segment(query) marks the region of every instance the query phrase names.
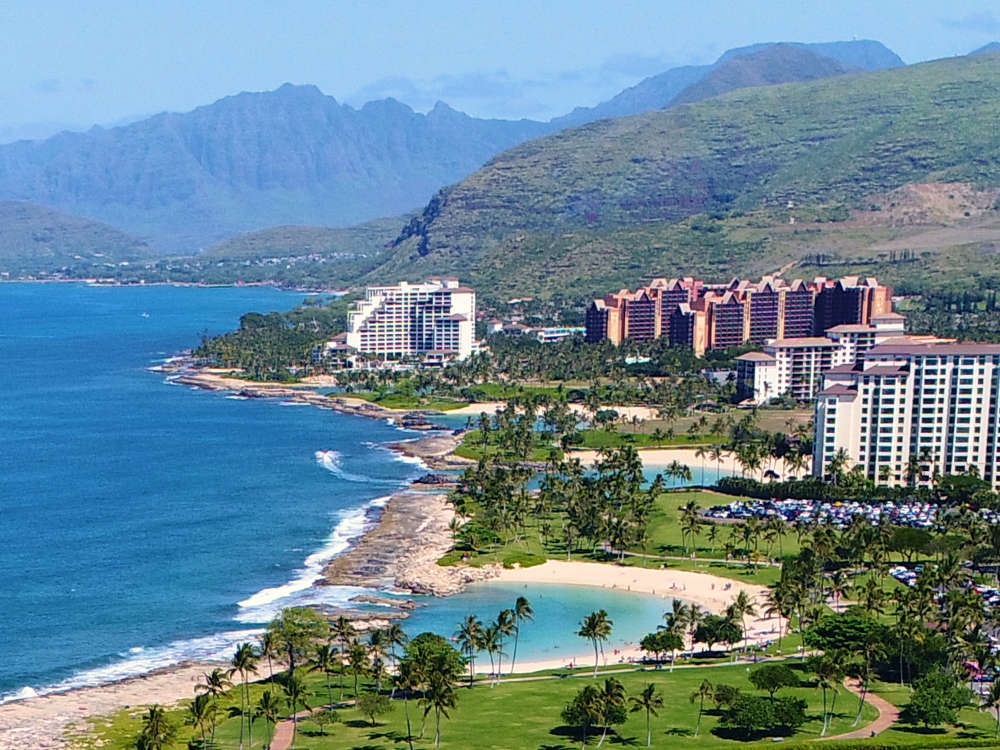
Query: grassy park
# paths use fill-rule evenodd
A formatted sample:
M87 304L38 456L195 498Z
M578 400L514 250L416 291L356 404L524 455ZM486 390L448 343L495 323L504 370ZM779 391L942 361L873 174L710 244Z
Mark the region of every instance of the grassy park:
M516 748L547 750L569 750L580 747L579 732L559 718L564 707L585 684L603 684L603 672L595 681L586 669L570 676L536 675L529 679L511 678L492 688L482 681L472 688L457 689L457 705L442 725L441 748L496 750ZM721 712L708 697L697 738L694 734L699 712L699 700L690 701L703 681L731 685L748 694L764 695L750 684L747 664L639 671L614 671L629 696L637 695L650 683L665 697L665 704L650 721L653 747L680 747L715 748L756 746L720 723ZM337 709L338 722L324 727L326 735L309 719L301 720L295 747L304 750L391 750L406 747L406 727L403 701L396 698L389 713L376 718L375 726L352 705ZM120 750L132 748L141 723L138 712L122 711L92 734L90 747ZM801 686L782 689L777 695L805 700L807 721L794 734L795 741L818 738L822 720L822 697L809 676L790 663L801 679ZM646 746L646 721L644 711L628 713L626 721L608 731L610 746ZM838 697L834 718L827 732L830 736L851 730L858 704L857 699L843 692ZM239 738L239 720L227 718L218 725L215 736L219 747L237 747ZM328 696L322 676L312 674L309 678L307 702L312 707L327 704ZM433 748L433 716L429 717L425 738L414 740L414 748ZM421 709L413 699L408 703L415 736L419 734ZM269 729L263 719L254 722L255 746ZM170 719L181 728L185 707L170 712ZM267 688L266 682L251 685L252 702ZM235 690L219 699L222 706L239 702ZM875 718L876 711L866 705L862 714L861 725ZM177 738L184 740L197 733L185 725ZM349 701L352 691L350 683L344 697ZM595 728L594 746L601 730ZM365 681L362 691L374 687Z

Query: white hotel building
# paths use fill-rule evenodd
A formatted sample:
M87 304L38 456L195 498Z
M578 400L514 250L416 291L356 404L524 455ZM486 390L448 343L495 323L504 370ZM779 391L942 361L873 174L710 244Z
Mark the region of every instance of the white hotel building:
M475 344L475 291L461 286L455 277L429 278L423 283L412 284L404 281L396 286L366 287L365 298L355 303L348 312L346 344L359 352L385 359L398 359L406 357L419 357L441 361L445 359L464 359L474 352Z
M833 457L842 449L850 456L845 471L859 464L869 478L895 485L907 483L911 457L915 457L921 469L916 484L929 486L935 473L945 476L973 469L996 489L1000 484L997 462L1000 457L1000 345L941 343L922 344L889 342L869 349L858 363L843 365L827 372L815 406L814 475L822 476Z
M760 405L787 393L797 401L813 400L821 387L823 374L832 368L856 362L866 351L877 345L887 343L941 343L954 341L925 335L914 336L904 334L905 316L892 312L872 317L872 324L844 324L829 328L824 337L805 337L767 340L761 352L749 352L736 358L738 396Z

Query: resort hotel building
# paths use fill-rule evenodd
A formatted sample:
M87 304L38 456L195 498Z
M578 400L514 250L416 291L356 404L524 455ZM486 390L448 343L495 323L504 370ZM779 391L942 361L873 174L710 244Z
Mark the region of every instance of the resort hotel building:
M659 278L633 292L625 289L593 301L586 312L586 340L595 343L606 339L617 345L627 339L645 341L666 337L674 345L691 347L699 356L709 349L723 349L753 342L820 336L838 325L869 325L874 317L892 312L891 288L879 284L876 279L852 276L833 281L820 276L810 282L796 280L790 283L777 276L765 276L758 283L734 278L729 284L713 285L689 277L671 279Z
M823 387L817 395L814 423L814 475L828 475L830 464L842 450L848 456L845 472L859 465L869 479L893 485L912 484L928 486L935 476L973 471L996 488L1000 487L1000 345L968 343L922 343L889 341L866 350L857 362L834 367L823 375Z
M373 355L381 359L396 359L418 357L437 363L450 359L465 359L475 351L475 291L460 285L457 278L441 277L414 284L405 281L393 286L366 287L364 298L354 304L348 312L346 345L360 353Z
M923 335L908 335L904 333L905 316L892 312L874 316L869 324L841 324L828 329L823 337L812 336L769 340L760 351L749 352L736 357L736 382L738 399L761 405L786 394L797 401L813 400L821 387L823 373L842 365L854 363L866 352L878 344L889 343L949 343L955 340Z

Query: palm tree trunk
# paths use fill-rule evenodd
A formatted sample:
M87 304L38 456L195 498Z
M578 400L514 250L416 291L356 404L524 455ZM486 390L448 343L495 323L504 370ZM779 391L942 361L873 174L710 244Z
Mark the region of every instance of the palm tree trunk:
M647 747L651 747L651 732L650 713L648 707L646 711L647 735Z
M515 629L515 643L512 655L511 664L510 669L513 674L514 671L514 666L516 661L516 657L518 645L519 635L519 624Z
M702 718L703 713L704 701L704 693L702 692L700 696L700 700L698 717L694 734L695 737L697 737L700 731L700 726Z
M826 696L827 690L825 686L822 689L823 711L823 721L821 730L820 737L825 736L828 726L828 718Z
M410 717L408 709L408 694L404 691L404 708L407 730L407 739L410 750L413 750L412 733Z
M241 696L240 717L240 730L239 749L243 750L244 726L244 722L246 711L245 693L244 686L241 684L241 691L240 698Z
M440 726L440 709L436 709L436 723L435 746L436 748L440 748L440 741L441 737Z
M597 674L598 666L598 648L596 638L593 642L595 654L595 664L593 673L593 677L596 678Z

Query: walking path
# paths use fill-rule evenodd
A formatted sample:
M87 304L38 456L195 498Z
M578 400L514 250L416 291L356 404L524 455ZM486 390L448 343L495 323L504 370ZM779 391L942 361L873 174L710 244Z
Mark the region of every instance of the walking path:
M853 731L834 736L822 738L826 740L859 739L872 737L880 734L897 721L900 713L898 708L880 696L867 691L865 695L865 701L874 707L879 713L878 717L873 721L865 726ZM845 678L844 686L851 693L859 697L863 694L859 683Z

